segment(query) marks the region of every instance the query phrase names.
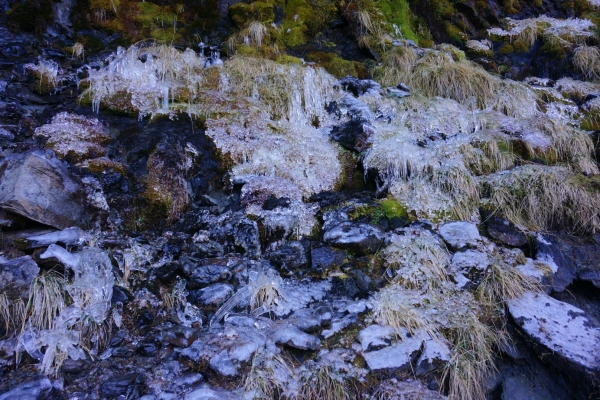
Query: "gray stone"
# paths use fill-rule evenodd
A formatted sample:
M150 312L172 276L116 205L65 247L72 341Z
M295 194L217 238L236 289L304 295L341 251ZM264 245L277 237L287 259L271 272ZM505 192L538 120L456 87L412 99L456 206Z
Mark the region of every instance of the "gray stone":
M46 398L52 389L52 385L49 379L44 376L39 376L34 379L24 382L4 393L0 394L0 400L12 400L16 399L23 400L36 400Z
M486 221L487 232L489 236L500 241L501 242L510 246L518 247L526 245L528 242L528 238L520 229L510 222L494 216L490 216Z
M184 264L184 273L186 273L188 280L190 289L205 287L210 284L228 280L232 277L233 269L238 263L237 259L224 258L208 259L201 265L195 267Z
M82 186L70 173L64 164L55 157L47 157L46 153L39 150L35 150L21 154L12 154L0 162L0 208L22 215L35 221L61 229L76 226L86 227L90 220L86 212L84 205Z
M542 346L548 350L547 357L556 359L558 368L568 368L569 364L579 370L596 372L600 371L600 329L592 325L583 310L555 299L545 294L528 292L522 296L508 301L508 308L511 316L532 341Z
M180 356L195 363L207 363L216 372L223 376L236 376L240 366L250 360L258 348L264 346L265 342L264 335L260 334L257 330L250 327L235 327L229 324L221 334L217 331L212 331L205 334L200 337L189 347L181 351Z
M456 252L453 256L451 262L451 270L459 287L466 287L469 283L472 285L478 285L482 280L489 265L489 262L487 254L482 252L470 250L467 250L463 252ZM462 278L458 276L460 274Z
M389 326L371 325L359 332L358 339L360 342L363 351L367 351L380 350L381 348L389 346L391 343L391 339L394 333L393 329Z
M232 293L234 289L232 285L228 284L217 283L195 291L192 291L195 293L190 292L190 296L194 297L194 302L204 305L221 305L230 298Z
M287 346L303 350L317 350L322 342L316 337L301 331L296 326L285 326L283 327L276 327L272 336L271 337L275 343L287 345Z
M142 374L134 373L125 374L112 376L101 383L101 394L103 397L114 398L120 396L125 396L125 398L136 398L140 396L144 388L144 377Z
M0 289L12 299L23 298L21 299L27 300L29 295L29 288L33 280L38 274L40 269L30 256L25 256L3 262L0 259Z
M450 248L456 251L464 248L468 246L475 246L481 239L480 235L475 225L471 223L463 221L444 223L439 229L439 233Z
M311 259L312 263L311 268L317 270L325 270L329 269L336 268L342 265L346 258L345 252L337 249L333 249L329 247L320 247L311 249Z
M383 237L383 233L378 227L364 223L360 223L344 222L325 232L323 239L328 244L351 251L356 255L363 255L375 253L381 245Z
M403 341L400 341L390 346L374 351L361 353L371 371L386 370L410 370L413 363L420 353L423 342L421 338L413 337L405 337Z
M271 264L281 269L290 271L294 271L307 266L308 262L307 251L301 242L297 241L291 241L284 244L276 250L268 254L266 258L270 260Z

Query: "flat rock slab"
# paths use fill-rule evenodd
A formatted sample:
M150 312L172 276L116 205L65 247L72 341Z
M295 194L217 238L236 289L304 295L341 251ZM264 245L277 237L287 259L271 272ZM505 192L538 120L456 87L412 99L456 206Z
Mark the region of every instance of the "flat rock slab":
M592 327L583 310L552 298L545 294L537 294L529 292L519 298L508 301L510 315L533 341L546 347L555 355L570 362L576 366L589 371L600 371L600 329Z
M86 213L82 187L78 181L72 176L65 165L59 160L51 155L46 158L46 153L38 150L25 153L10 155L0 162L0 207L38 222L61 229L76 226L86 227L90 219Z
M357 255L363 255L375 253L380 247L383 237L383 232L378 228L372 225L361 223L344 222L325 232L323 239L328 244L351 251Z
M454 222L450 222L442 225L439 229L439 233L450 248L456 251L464 248L468 246L475 246L481 238L476 226L471 223L463 221L458 221Z

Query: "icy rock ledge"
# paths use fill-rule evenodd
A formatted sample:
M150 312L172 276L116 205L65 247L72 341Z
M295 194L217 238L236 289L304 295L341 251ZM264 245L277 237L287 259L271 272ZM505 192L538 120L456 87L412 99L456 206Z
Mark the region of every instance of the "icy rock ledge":
M512 317L531 339L549 349L553 354L574 364L577 369L584 369L590 371L600 371L600 329L592 326L586 317L583 310L552 298L548 295L529 292L521 297L508 301L509 311Z

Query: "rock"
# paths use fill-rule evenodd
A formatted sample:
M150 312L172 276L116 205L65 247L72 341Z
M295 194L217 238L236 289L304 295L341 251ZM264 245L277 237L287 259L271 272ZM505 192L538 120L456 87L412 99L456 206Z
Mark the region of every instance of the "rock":
M312 309L304 308L295 311L286 321L299 329L304 332L314 332L321 328L323 322L321 316L314 313Z
M306 267L308 263L307 251L302 243L298 241L288 241L276 250L269 253L265 256L270 262L280 270L293 271Z
M178 325L162 333L163 340L177 347L181 347L185 348L190 346L199 336L199 330L197 329Z
M390 346L375 351L365 352L363 351L362 355L371 371L386 370L393 370L408 371L411 369L411 365L415 362L421 351L423 340L415 336L408 336L406 331L402 331L402 335L404 339Z
M513 224L500 218L491 215L486 221L486 226L489 237L490 236L509 246L520 247L528 244L528 239L526 235Z
M552 235L554 234L538 234L535 241L536 245L536 259L549 265L555 272L553 278L553 284L552 289L557 292L561 292L576 279L591 282L595 287L600 288L600 263L597 262L600 258L600 247L592 240L581 238L572 237L564 234Z
M233 274L234 267L238 265L239 261L237 259L229 258L218 258L214 259L209 259L204 261L204 265L201 265L194 267L190 270L186 270L186 265L184 265L184 272L187 276L190 290L191 289L201 288L213 283L229 280Z
M294 326L286 326L284 327L276 327L271 338L275 343L282 344L302 350L317 350L322 342L317 338L300 330Z
M0 400L11 400L15 399L24 400L37 400L46 399L52 388L52 384L48 378L44 376L39 376L34 379L22 383L8 391L0 394Z
M235 327L229 324L222 334L213 331L201 336L189 347L181 351L181 357L195 363L207 363L216 372L223 376L233 376L237 375L239 367L250 360L258 348L265 345L264 335L259 333L254 327Z
M40 269L30 256L24 256L4 262L0 261L0 288L2 288L3 293L7 294L9 298L14 299L20 298L24 300L27 300L29 296L29 289L32 282L39 273Z
M80 183L72 176L63 163L50 154L37 150L21 154L12 154L0 162L0 207L38 222L61 229L73 226L87 227L90 220L83 204L83 192Z
M450 361L451 355L449 344L443 339L439 337L434 340L427 333L423 332L424 333L416 333L415 336L421 337L425 338L424 343L424 348L416 363L414 371L416 376L425 376L436 370L442 370L446 364Z
M512 376L506 378L502 383L502 400L544 400L553 398L552 393L550 393L543 387L531 387L531 383L524 377L518 376Z
M358 336L358 340L360 341L363 352L376 350L380 350L381 348L389 346L391 343L391 339L394 333L393 329L389 326L371 325L359 332Z
M211 388L207 386L203 386L191 392L186 394L183 398L183 400L236 400L240 399L240 396L219 388Z
M201 289L190 291L189 297L191 302L195 304L204 305L220 305L227 301L233 292L233 286L229 284L224 284L216 283Z
M481 238L476 226L472 223L461 221L444 223L439 229L439 233L451 249L455 251L461 250L468 246L475 246Z
M346 115L353 119L359 119L367 121L373 120L373 115L368 106L363 102L359 100L352 95L346 94L340 101L337 108L337 113L341 115Z
M392 378L381 383L375 392L379 397L376 398L393 399L407 399L430 400L446 400L447 397L439 393L437 386L432 388L427 387L419 380L408 379L406 380L397 380L396 378Z
M532 341L544 348L542 352L544 360L553 362L560 368L568 372L572 372L576 375L583 372L588 374L600 372L600 329L592 325L583 310L563 302L554 299L545 294L537 294L529 292L518 298L508 301L508 309L511 316Z
M381 88L380 84L373 80L367 79L362 79L362 80L352 76L347 76L339 80L339 84L343 87L343 89L352 93L356 96L361 96L364 94L378 94Z
M334 246L348 250L359 256L375 253L379 248L382 242L383 237L383 233L378 227L364 223L359 223L345 222L325 232L323 239L325 242Z
M140 397L143 392L144 386L144 377L142 374L134 373L127 373L129 374L116 375L107 379L101 383L101 395L104 397L113 398L123 396L126 398L133 398Z
M326 270L336 268L342 265L346 259L346 255L344 251L339 250L328 247L318 247L311 250L311 268L315 270Z
M387 87L386 90L390 96L400 98L407 97L411 95L410 91L403 90L396 87Z
M368 149L371 144L370 138L375 132L374 128L370 125L368 121L360 119L353 119L340 126L333 126L330 133L332 138L346 148L360 153Z
M468 285L468 284L476 286L481 282L489 265L489 262L487 254L482 252L470 250L467 250L463 252L456 252L453 256L451 262L451 268L458 286L462 288ZM462 275L462 277L456 276L458 275Z

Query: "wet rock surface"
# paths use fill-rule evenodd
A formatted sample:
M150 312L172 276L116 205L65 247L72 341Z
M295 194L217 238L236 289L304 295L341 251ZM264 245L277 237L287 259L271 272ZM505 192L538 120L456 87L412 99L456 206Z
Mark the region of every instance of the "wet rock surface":
M334 85L343 92L324 107L308 95L300 100L303 107L315 106L309 122L275 121L276 108L259 116L266 124L254 126L252 101L236 104L216 92L204 101L232 105L228 112L243 110L244 143L253 143L266 130L273 147L233 154L217 147L205 120L213 117L173 111L139 120L126 95L121 96L124 116L96 106L90 96L77 103L80 80L105 66L105 59L131 32L149 27L126 19L123 34L87 27L113 17L112 11L82 17L82 5L63 1L41 11L44 2L34 2L38 25L28 33L0 30L0 295L0 320L0 399L95 398L188 399L234 399L265 396L251 382L268 382L280 397L311 398L326 378L350 391L348 397L440 399L449 392L442 374L455 359L461 332L453 318L471 329L474 320L487 322L489 330L500 330L505 321L511 338L493 356L498 372L486 377L488 399L575 399L596 397L599 391L599 246L594 237L531 231L493 215L482 222L463 214L457 222L445 211L427 219L399 204L391 211L381 204L395 195L384 174L365 170L362 160L383 128L417 110L429 125L432 113L446 114L446 106L418 104L419 89L396 83L382 86L372 79L344 78ZM282 133L289 128L318 130L349 151L343 152L345 181L335 183L325 192L302 192L295 184L311 173L310 167L291 177L277 175L289 155L307 159L315 155L296 150L281 158ZM497 55L493 61L477 60L492 70L504 58L503 75L522 76L528 68L559 77L567 64L546 62L539 41L526 53ZM548 292L498 300L489 308L507 309L511 319L483 308L471 298L502 296L503 287L485 286L494 275L509 283L523 279L514 270L543 282ZM231 29L228 8L237 2L218 1L213 21L206 21L204 10L177 10L177 22L199 15L209 41L224 42ZM352 56L385 59L376 51L364 52L350 38L353 11L349 7L340 18L326 23L327 39ZM373 315L379 306L373 295L396 284L401 308L389 307L391 317L431 329L394 329ZM414 146L424 148L447 144L467 132L485 130L475 122L476 107L469 102L469 120L451 133L432 125L435 132ZM62 290L63 304L55 297L59 310L26 327L18 318L23 306L29 318L37 312L26 304L53 290ZM455 15L472 31L483 30L478 14L497 25L504 12L492 1L485 12L463 3ZM406 180L431 167L408 151L389 158ZM519 152L516 163L553 164L556 154L533 150L540 159L527 160L509 126L500 131ZM409 240L395 263L381 255L386 247L408 235ZM286 18L303 27L305 17L270 7L277 30ZM585 88L585 95L569 106L592 115L595 91ZM203 84L230 85L227 79L204 69ZM408 106L380 107L380 99L418 99ZM24 12L19 3L7 2L0 20ZM203 44L199 51L211 56L202 67L219 61L219 50ZM393 40L392 46L413 49L420 58L426 51L410 41ZM74 37L85 39L86 60L75 54ZM515 17L534 17L534 6L522 3ZM537 9L567 16L569 12L545 2ZM147 67L165 55L143 54L138 61ZM349 182L368 182L373 191L357 192ZM79 281L89 265L96 267L93 281ZM433 303L422 321L411 314ZM416 185L395 193L428 193ZM433 38L446 35L435 22L431 24ZM530 81L546 89L560 84L542 80ZM164 94L168 108L181 93ZM45 358L54 353L64 360L60 366ZM313 50L312 44L295 49L297 56ZM56 67L56 87L46 76ZM409 128L416 133L420 128L416 117ZM239 127L232 123L227 134L233 137ZM450 319L445 309L446 299L453 308ZM57 373L40 376L38 367ZM250 93L253 100L272 94ZM56 21L41 21L45 11ZM318 188L324 173L310 183ZM428 231L437 241L424 241ZM430 265L445 259L436 271ZM306 80L306 90L318 91ZM299 232L307 220L311 228ZM52 69L39 75L40 66ZM335 122L327 126L325 114Z

